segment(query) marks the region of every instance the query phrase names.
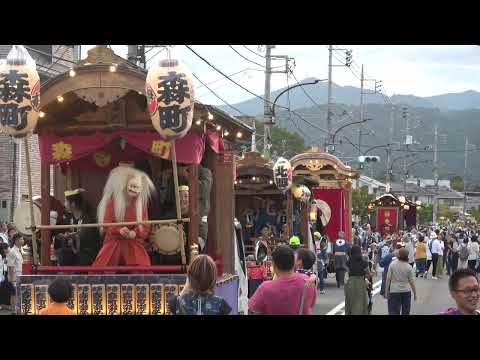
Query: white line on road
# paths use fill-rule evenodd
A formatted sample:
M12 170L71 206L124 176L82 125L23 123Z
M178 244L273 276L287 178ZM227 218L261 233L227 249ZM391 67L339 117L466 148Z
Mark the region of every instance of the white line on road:
M345 306L345 301L343 301L327 313L325 314L328 315L335 315L341 311ZM373 288L372 297L379 293L381 288L381 280L380 280L373 284ZM345 311L344 311L339 315L345 315Z

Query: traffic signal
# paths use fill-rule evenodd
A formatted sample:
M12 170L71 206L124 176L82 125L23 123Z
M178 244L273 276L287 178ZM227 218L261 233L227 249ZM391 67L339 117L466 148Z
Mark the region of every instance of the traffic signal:
M352 62L352 50L346 50L346 61L345 65L348 67L350 67Z
M364 163L377 162L381 159L380 158L379 156L359 156L358 159L359 163Z

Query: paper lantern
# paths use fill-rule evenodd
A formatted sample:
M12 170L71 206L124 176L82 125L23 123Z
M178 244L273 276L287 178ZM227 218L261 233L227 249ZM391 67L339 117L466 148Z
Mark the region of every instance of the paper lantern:
M293 176L291 164L287 159L280 157L276 162L273 169L274 173L274 181L278 189L285 191L290 188L292 184L292 180Z
M14 45L10 51L6 59L0 63L0 131L11 135L18 140L33 132L38 120L40 103L40 81L35 62L30 56L25 48L20 45Z
M180 61L169 57L168 59L164 59L154 66L149 69L146 81L146 91L149 113L154 127L163 138L170 140L179 139L186 135L192 126L194 102L194 88L191 74L186 67L183 66Z

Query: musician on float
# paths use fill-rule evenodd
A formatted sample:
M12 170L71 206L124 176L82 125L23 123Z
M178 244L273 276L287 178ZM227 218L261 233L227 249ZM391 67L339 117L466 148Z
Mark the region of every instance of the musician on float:
M64 266L86 266L92 264L98 252L100 245L99 233L97 228L71 228L70 230L56 234L54 238L54 245L59 265ZM94 214L84 197L85 189L77 189L65 191L65 208L67 212L63 214L61 225L71 225L95 223L96 221Z

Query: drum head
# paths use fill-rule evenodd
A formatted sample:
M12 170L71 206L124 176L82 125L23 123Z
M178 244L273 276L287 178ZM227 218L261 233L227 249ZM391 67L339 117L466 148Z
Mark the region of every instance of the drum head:
M329 206L325 201L318 199L315 200L318 209L319 211L320 218L324 227L328 224L331 218L331 210Z
M31 236L32 232L30 228L31 227L30 204L30 200L21 200L17 206L15 210L13 221L18 230L22 235ZM39 206L34 202L33 206L34 214L34 221L35 225L41 225L41 211Z
M152 231L150 238L155 250L161 254L166 255L174 255L180 251L180 233L176 226L162 226Z

